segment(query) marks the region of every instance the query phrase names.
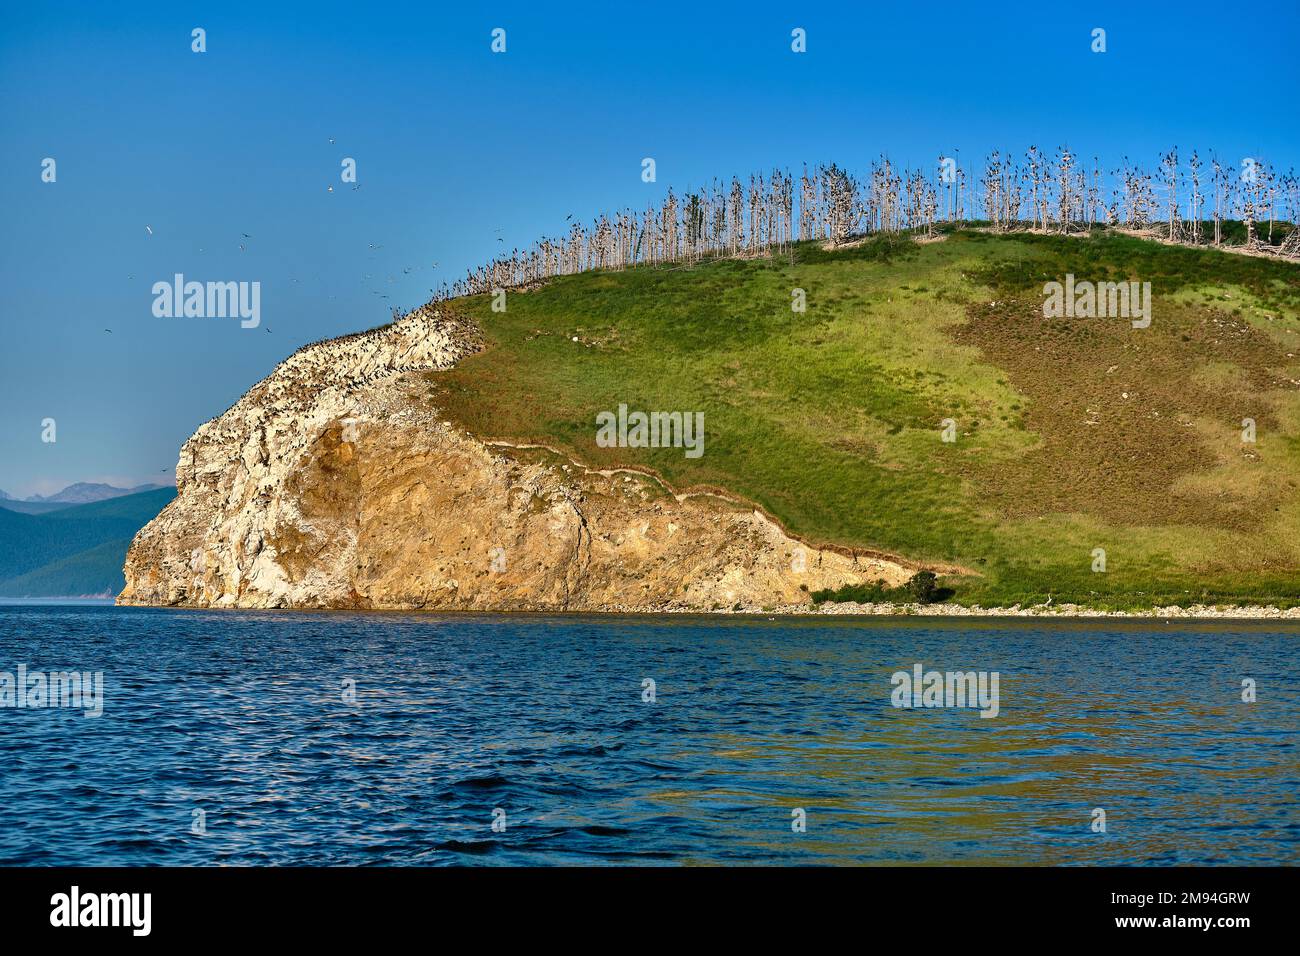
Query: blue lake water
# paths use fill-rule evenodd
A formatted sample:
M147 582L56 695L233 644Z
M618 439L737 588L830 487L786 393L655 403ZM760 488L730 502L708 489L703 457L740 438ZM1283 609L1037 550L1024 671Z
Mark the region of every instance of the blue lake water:
M479 616L181 611L48 606L0 608L0 671L103 671L103 716L65 708L0 708L0 864L138 865L143 864L1293 864L1300 860L1300 654L1294 625L936 620ZM920 663L927 669L999 672L999 714L990 720L969 708L902 709L891 706L891 674ZM1257 702L1242 702L1242 678L1257 681ZM1106 832L1093 832L1093 809L1105 810ZM806 833L792 830L795 809L806 813ZM655 681L655 701L643 701L645 678Z

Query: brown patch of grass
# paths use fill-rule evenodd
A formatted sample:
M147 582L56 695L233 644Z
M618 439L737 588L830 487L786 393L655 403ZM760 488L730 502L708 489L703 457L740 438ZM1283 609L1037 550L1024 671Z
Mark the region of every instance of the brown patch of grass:
M1207 441L1197 421L1213 421L1233 428L1244 417L1255 417L1261 431L1277 425L1271 407L1260 405L1260 392L1294 388L1279 371L1290 363L1285 353L1266 333L1222 311L1157 301L1152 327L1134 330L1127 319L1043 318L1041 298L1019 297L968 306L966 324L951 330L956 341L977 347L1028 400L1022 413L1025 427L1041 437L1040 445L1012 461L967 460L964 473L981 488L984 500L1007 519L1057 512L1086 514L1120 524L1187 524L1250 531L1273 509L1280 490L1256 484L1248 494L1195 483L1183 479L1224 464L1224 453ZM1201 376L1194 372L1204 366L1232 369L1231 376Z

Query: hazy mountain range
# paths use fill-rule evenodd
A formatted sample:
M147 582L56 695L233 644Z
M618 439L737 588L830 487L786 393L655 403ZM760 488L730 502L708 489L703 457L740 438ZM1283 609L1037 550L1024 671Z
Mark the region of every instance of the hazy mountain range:
M22 499L18 499L0 489L0 500L40 503L84 504L134 494L165 487L166 485L155 483L144 484L130 488L121 488L102 483L84 482L77 482L50 496L32 495Z

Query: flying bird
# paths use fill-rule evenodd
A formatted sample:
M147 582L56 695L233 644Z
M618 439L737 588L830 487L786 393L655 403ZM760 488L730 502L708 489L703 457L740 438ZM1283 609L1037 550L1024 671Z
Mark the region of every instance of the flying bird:
M149 235L153 235L151 227L147 223L146 228L146 229Z

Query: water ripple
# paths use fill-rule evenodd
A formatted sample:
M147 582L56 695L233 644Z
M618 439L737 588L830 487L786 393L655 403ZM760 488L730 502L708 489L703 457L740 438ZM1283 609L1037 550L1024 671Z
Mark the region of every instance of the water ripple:
M50 605L0 608L0 669L104 671L106 704L97 720L71 709L0 709L0 865L417 865L840 863L1294 864L1300 858L1297 631L1281 624L703 619L187 612ZM999 671L1000 715L986 721L973 709L896 709L890 705L890 675L917 662L934 669ZM1242 678L1258 681L1258 702L1240 701ZM1091 831L1096 808L1106 813L1106 833ZM655 680L656 701L641 699L646 677ZM806 816L806 832L791 829L798 810Z

